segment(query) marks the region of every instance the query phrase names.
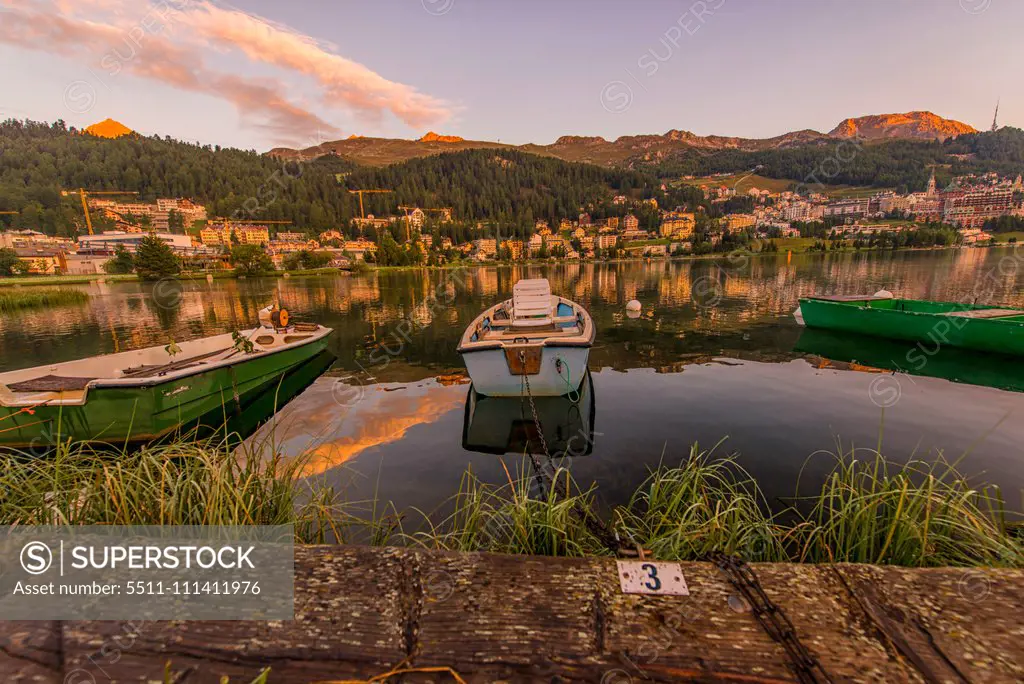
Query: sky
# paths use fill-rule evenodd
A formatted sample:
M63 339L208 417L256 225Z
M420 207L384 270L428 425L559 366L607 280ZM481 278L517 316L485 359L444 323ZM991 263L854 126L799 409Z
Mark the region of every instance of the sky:
M352 135L417 138L429 130L470 139L547 144L564 135L619 136L685 130L700 134L767 137L807 128L827 132L845 117L925 109L988 130L998 99L1000 124L1024 127L1024 92L1019 87L1024 61L1018 34L1024 23L1024 3L1017 0L519 0L237 0L236 5L206 0L0 0L0 118L61 119L79 128L110 117L142 133L262 151L278 146L306 147Z

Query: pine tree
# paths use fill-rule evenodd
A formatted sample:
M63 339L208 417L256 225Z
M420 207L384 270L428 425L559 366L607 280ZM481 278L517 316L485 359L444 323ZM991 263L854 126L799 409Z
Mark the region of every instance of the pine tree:
M154 235L147 235L139 243L134 260L134 265L139 278L143 280L156 280L178 274L180 270L180 263L170 246Z
M118 245L115 251L114 257L103 264L104 271L109 274L127 274L132 272L135 267L133 256L123 245Z

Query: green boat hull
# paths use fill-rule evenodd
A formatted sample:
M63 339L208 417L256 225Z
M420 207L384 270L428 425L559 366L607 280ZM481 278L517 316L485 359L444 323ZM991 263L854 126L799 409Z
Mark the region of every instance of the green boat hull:
M244 397L278 380L281 376L324 351L327 345L327 336L309 343L225 366L208 369L192 375L130 387L102 386L91 389L84 405L42 406L32 408L0 407L0 447L46 452L60 442L66 440L104 443L114 445L151 441L193 424L219 410L226 416L242 411Z
M803 331L794 348L796 351L837 362L849 364L848 371L863 370L863 366L911 375L938 378L954 382L1019 392L1024 392L1024 369L1016 358L988 353L981 353L953 347L944 347L930 355L925 355L915 343L820 329L807 328Z
M972 318L948 314L956 312L998 308L963 304L897 299L835 301L811 298L800 300L800 311L807 327L854 333L918 343L918 352L927 355L944 346L1017 356L1024 355L1024 309L1019 315L996 318Z

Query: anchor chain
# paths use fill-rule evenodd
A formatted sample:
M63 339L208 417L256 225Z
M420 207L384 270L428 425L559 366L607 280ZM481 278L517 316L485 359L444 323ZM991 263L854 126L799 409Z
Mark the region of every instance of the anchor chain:
M618 538L594 512L575 501L572 510L588 529L593 534L615 555L621 555L622 550ZM531 410L536 430L540 440L547 465L554 471L553 459L548 448L534 400L528 376L523 374L521 386L527 397ZM534 454L527 450L528 455L535 469L549 488L554 488L555 492L564 499L569 499L569 493L562 482L554 479L537 460ZM519 351L520 358L525 360L525 352Z
M794 626L784 611L767 596L757 576L749 565L740 558L719 552L715 552L706 558L714 563L728 578L733 587L740 593L750 606L753 614L766 633L775 641L783 646L799 681L804 684L832 684L832 680L819 662L800 641Z

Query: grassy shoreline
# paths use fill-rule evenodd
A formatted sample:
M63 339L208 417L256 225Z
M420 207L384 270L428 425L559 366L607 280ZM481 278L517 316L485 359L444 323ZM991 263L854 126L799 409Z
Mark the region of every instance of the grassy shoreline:
M63 289L28 290L15 290L7 292L0 292L0 313L10 313L20 310L46 308L87 303L90 298L90 294L77 290Z
M382 266L368 265L362 273L432 270L474 269L501 266L547 266L564 264L595 263L609 264L644 262L653 259L646 257L623 258L562 262L546 260L529 260L512 263L506 262L457 262L434 266ZM139 282L135 274L91 274L85 275L0 277L0 288L85 284L97 282ZM247 278L279 278L303 276L337 276L361 273L332 268L269 272ZM928 251L961 249L955 246L936 247L905 247L894 250L883 250L879 248L866 248L859 250L849 247L827 252L816 252L804 249L787 250L797 255L864 253L882 251ZM205 280L209 275L216 279L236 279L240 278L231 270L184 272L176 276L182 280ZM685 261L718 260L730 258L730 253L710 253L712 254L660 257L652 258L668 262ZM778 258L786 255L787 249L780 247L779 252L742 252L748 258ZM970 249L1006 248L1008 243L998 243L994 245L977 246Z
M862 450L833 454L833 468L820 487L796 494L788 509L772 515L756 482L731 459L694 448L678 465L659 465L625 503L597 515L597 487L579 488L567 470L558 469L542 484L526 465L505 469L507 481L487 484L467 469L456 493L441 507L447 512L400 511L391 503L349 501L319 478L304 479L304 459L285 460L277 453L272 440L236 447L238 440L195 440L187 436L130 453L102 453L86 445L62 443L46 458L0 452L0 487L10 494L0 499L0 524L107 524L206 525L295 524L298 541L305 543L365 543L373 545L556 556L614 556L609 540L614 537L627 546L640 545L662 560L696 560L718 550L752 561L812 563L852 562L919 567L1024 567L1024 539L1006 520L1009 514L997 489L977 489L945 460L894 465L875 452Z

